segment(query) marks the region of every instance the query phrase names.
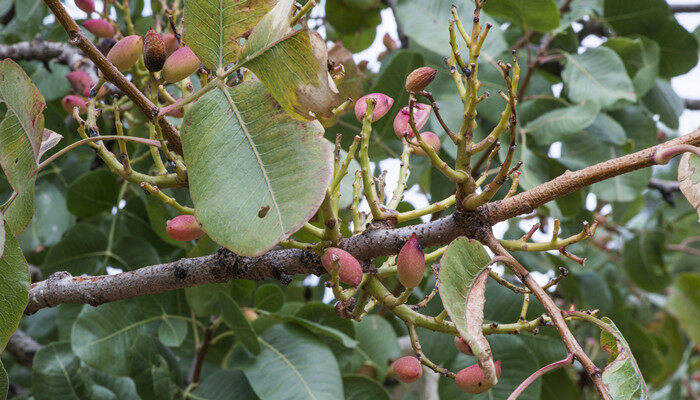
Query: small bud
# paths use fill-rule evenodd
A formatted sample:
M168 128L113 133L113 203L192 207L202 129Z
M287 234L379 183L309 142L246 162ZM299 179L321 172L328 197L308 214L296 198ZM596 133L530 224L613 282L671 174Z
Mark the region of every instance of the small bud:
M87 30L94 35L98 37L105 38L114 36L114 28L107 20L101 19L89 19L83 22L83 27Z
M409 108L408 106L402 108L394 119L393 126L395 133L399 138L403 138L405 134L412 138L414 135L409 122L410 117ZM426 124L429 118L432 108L430 105L420 103L416 103L413 110L415 126L418 131Z
M468 344L460 337L455 337L454 340L455 347L463 354L472 356L473 352Z
M405 87L407 91L415 93L419 92L423 90L432 82L438 72L434 69L429 67L422 67L417 69L416 69L409 74L406 80Z
M420 379L422 375L422 367L420 361L415 357L410 356L406 356L396 360L393 365L393 369L396 376L399 380L403 382L408 383L414 382Z
M409 240L404 244L399 253L397 259L397 266L398 278L402 285L407 288L412 288L418 286L423 278L425 270L425 257L419 244L415 233L413 233Z
M116 40L112 38L105 38L100 41L99 45L99 49L102 54L106 56L112 48L116 43Z
M432 132L427 131L420 134L421 137L426 144L430 147L437 152L440 148L441 144L440 139L436 134ZM419 146L414 148L414 154L420 156L427 156L424 150ZM417 144L417 139L416 142Z
M363 96L355 102L355 114L358 121L362 121L366 115L367 107L366 99L373 98L376 102L372 116L372 123L383 117L391 108L394 102L394 99L381 93L374 93Z
M169 34L165 34L161 36L165 45L166 50L166 54L169 56L179 48L179 44L177 39L175 35L171 33Z
M486 391L492 387L486 379L482 370L477 363L459 371L455 378L455 382L459 389L467 393L474 394L479 394ZM500 361L494 361L495 369L497 378L500 378L501 372Z
M67 113L72 114L75 107L79 107L79 114L84 115L87 111L87 102L82 98L78 96L72 95L68 95L63 98L61 103L63 108Z
M75 5L80 9L89 15L93 12L95 11L95 7L94 2L93 0L75 0Z
M387 33L386 33L383 38L383 43L387 50L392 51L396 50L400 47L399 46L395 40Z
M331 273L333 266L333 255L338 257L339 272L338 273L340 281L353 286L357 286L361 282L363 273L360 263L349 253L343 250L336 248L327 248L321 258L322 264L327 271Z
M165 81L169 83L173 83L178 82L188 77L197 71L200 66L200 61L188 46L186 46L177 50L167 58L162 70L162 76Z
M258 313L251 309L244 309L243 312L245 318L250 322L251 322L255 321L258 317Z
M126 37L125 37L116 43L109 52L107 56L108 60L121 72L125 71L132 67L137 62L142 50L142 44L143 40L141 36L135 35L131 35Z
M69 72L66 77L70 84L72 88L76 93L85 95L86 88L89 91L93 84L91 77L85 71L79 70Z
M154 29L149 29L143 41L143 58L146 68L151 72L156 72L162 69L166 59L166 47L164 42L160 35Z
M180 241L189 241L197 239L203 236L205 233L200 224L198 223L193 215L179 215L171 220L167 221L166 232L172 239Z

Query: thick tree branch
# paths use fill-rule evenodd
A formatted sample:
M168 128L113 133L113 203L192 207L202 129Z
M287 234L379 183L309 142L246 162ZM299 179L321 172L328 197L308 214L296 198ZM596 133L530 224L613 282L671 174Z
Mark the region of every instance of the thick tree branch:
M80 69L89 69L94 73L94 66L85 57L79 49L73 47L66 43L56 42L48 42L40 39L37 39L30 42L21 42L13 44L0 44L0 59L10 58L15 61L31 60L35 60L47 62L53 60L68 66L73 70Z
M321 274L325 272L316 254L296 249L273 250L259 257L242 257L223 249L218 255L187 259L143 268L115 275L91 277L73 277L67 272L56 273L44 281L32 285L25 313L30 314L42 308L55 306L64 303L79 303L96 305L132 297L161 293L166 291L210 283L223 282L233 278L242 278L256 280L271 278L288 282L293 274ZM459 211L449 216L425 223L395 229L390 226L375 225L370 227L362 234L341 240L338 246L364 261L397 253L412 233L416 233L419 241L423 247L445 245L461 235L482 241L490 231L490 225L529 212L545 203L602 180L652 165L654 153L661 148L682 144L700 145L700 129L689 134L660 145L589 167L579 171L566 173L558 178L508 199L489 204L470 212Z
M700 146L700 128L692 133L676 138L665 143L642 150L625 156L613 159L576 171L568 171L557 178L510 198L485 205L489 223L494 224L522 214L530 213L537 208L551 201L598 182L656 164L654 160L654 154L661 149L677 145L686 144L696 146Z
M33 359L36 353L42 346L32 338L20 329L17 329L11 336L6 346L5 351L12 356L22 365L30 369L32 368Z
M78 47L97 67L103 74L106 80L112 83L123 92L126 96L130 98L148 119L155 122L159 111L157 107L142 93L120 72L107 59L92 43L85 35L75 22L68 14L59 0L45 0L45 2L55 16L57 21L61 24L67 33L70 39L70 43ZM160 126L170 148L177 153L182 155L182 146L179 133L171 123L165 118L161 118L157 121Z
M696 3L694 4L669 4L669 7L672 13L689 13L700 12L700 3Z

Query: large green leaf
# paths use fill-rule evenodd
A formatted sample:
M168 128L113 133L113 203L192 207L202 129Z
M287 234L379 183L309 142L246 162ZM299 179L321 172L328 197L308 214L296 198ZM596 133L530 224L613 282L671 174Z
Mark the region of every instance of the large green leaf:
M195 207L195 216L212 239L236 253L252 256L262 254L300 228L316 211L322 201L332 173L332 154L330 146L321 137L323 130L318 121L306 122L296 121L280 110L277 104L258 81L250 81L225 91L214 90L203 97L187 111L183 125L183 147L188 169L190 191Z
M239 64L253 71L284 110L296 119L303 120L315 119L310 113L329 118L334 116L331 110L340 102L339 94L327 70L327 49L324 41L320 35L305 28L294 32L289 26L294 6L294 0L280 0L277 4L260 22L253 31L244 46Z
M377 381L373 380L362 375L348 375L343 376L344 398L346 400L366 400L370 399L375 400L390 400L390 396Z
M671 293L668 298L666 305L667 311L676 317L683 329L693 342L700 343L700 319L697 318L700 313L700 274L694 273L686 273L678 277L671 287Z
M8 393L9 385L9 383L7 373L1 360L0 361L0 400L5 400Z
M283 322L295 324L305 328L314 334L327 336L339 342L344 346L348 348L353 348L357 346L358 342L344 333L336 329L305 319L290 315L278 314L267 314L267 316L280 322Z
M61 235L70 227L74 219L68 211L66 207L66 200L63 192L57 185L44 181L37 185L35 193L35 217L23 234L18 237L20 245L24 251L30 251L35 249L39 246L49 247L54 245L61 239Z
M625 35L633 33L639 33L646 34L651 33L659 29L671 15L669 8L665 0L640 0L632 1L622 0L618 1L604 1L604 19L614 28L618 35Z
M274 399L304 400L308 399L321 400L327 399L332 400L343 398L343 388L339 369L334 356L326 346L319 344L315 336L302 329L292 325L280 324L268 328L261 337L262 352L254 360L251 365L244 368L244 372L256 394L263 400Z
M659 115L659 120L672 129L678 129L680 116L685 108L684 102L673 89L669 81L660 79L656 79L652 87L642 100L645 105L653 113Z
M240 370L219 370L207 376L206 376L193 393L198 399L215 400L232 400L236 398L250 400L257 400L259 398L252 389L245 376Z
M603 47L587 49L584 53L575 55L567 54L567 64L562 74L562 78L569 98L573 101L578 103L584 100L596 100L605 110L621 100L632 102L636 99L632 83L619 56L613 50Z
M511 0L495 0L486 2L485 9L486 12L495 17L501 17L506 19L526 31L530 29L540 32L546 32L555 29L559 24L560 17L558 6L554 0L531 0L527 1Z
M637 400L649 399L649 393L639 368L629 348L629 345L613 322L606 317L602 320L608 324L615 333L614 335L604 329L601 333L601 343L605 342L611 343L613 339L616 343L616 352L611 356L615 358L603 369L602 379L610 396L615 400Z
M534 120L527 123L522 129L534 138L536 142L544 145L552 143L556 141L563 140L575 133L579 132L591 125L596 119L600 110L600 106L596 101L584 100L582 104L553 110L543 114Z
M55 342L39 350L34 357L32 375L32 394L38 400L80 400L87 396L88 389L84 378L78 373L80 366L80 359L71 352L71 345L67 342Z
M116 206L119 199L119 185L114 174L105 169L94 170L81 176L69 185L66 197L66 203L69 211L76 216L83 218L91 217L112 209L112 207Z
M15 193L0 209L4 214L10 230L15 236L23 231L31 220L33 214L34 173L39 161L41 144L44 132L44 118L42 113L45 107L45 101L37 89L20 66L10 59L6 59L0 62L0 102L5 104L7 109L4 118L0 124L0 165L8 181Z
M390 324L384 319L377 315L369 315L363 318L361 322L356 324L356 338L359 342L359 346L357 350L358 356L361 360L361 363L370 362L377 372L377 379L383 382L388 366L389 360L397 358L401 355L396 334Z
M640 97L649 91L653 85L658 71L660 53L660 49L657 43L644 37L633 38L623 37L612 38L604 43L604 46L610 48L618 54L624 63L628 75L632 78L632 82L637 96Z
M637 285L645 290L658 292L663 290L667 286L670 281L670 276L662 256L665 249L665 232L654 231L652 232L642 232L637 236L625 243L623 251L623 266L629 278Z
M221 304L221 315L224 321L244 346L252 353L256 355L260 353L260 346L257 335L250 323L239 306L231 296L224 292L220 292L219 297Z
M276 2L276 0L190 0L185 3L185 37L187 44L199 58L205 66L215 73L222 72L226 66L234 62L237 58L242 46L240 41L242 37L260 21Z
M9 231L8 224L2 221L2 216L0 213L0 223L4 225L5 229L0 229L0 231L4 231L4 250L0 258L0 290L2 301L2 306L0 306L0 351L4 348L13 332L16 330L20 319L27 304L30 279L27 263L15 238Z
M660 45L660 54L659 75L668 78L686 73L692 69L698 62L698 42L695 37L676 21L674 17L669 17L659 30L648 36Z
M493 369L493 361L489 344L482 332L485 285L489 273L485 268L491 260L480 242L460 237L451 242L440 261L439 285L439 293L444 307L464 341L467 342L478 359L482 369Z

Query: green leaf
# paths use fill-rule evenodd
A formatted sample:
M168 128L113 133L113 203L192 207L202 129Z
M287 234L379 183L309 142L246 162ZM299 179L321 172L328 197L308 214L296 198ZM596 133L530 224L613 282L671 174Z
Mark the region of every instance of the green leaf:
M19 235L26 228L32 217L34 209L33 198L35 178L34 174L39 162L41 144L44 132L44 118L42 112L46 106L43 98L21 67L9 58L0 62L0 102L4 103L7 109L4 118L0 124L0 166L15 194L8 202L0 207L0 211L4 213L10 232L15 235Z
M339 330L308 320L294 316L281 314L268 314L267 316L272 318L280 322L291 323L298 325L306 329L315 334L323 335L334 339L339 342L344 346L348 348L353 348L357 346L358 342Z
M280 0L277 4L260 22L253 31L244 46L239 65L248 68L258 77L282 108L294 118L300 120L310 120L314 119L309 112L328 118L333 117L332 109L340 102L339 94L327 70L328 55L324 40L320 35L305 28L294 32L289 26L294 3L294 0Z
M600 105L595 101L585 100L579 105L556 109L543 114L534 120L527 123L522 129L531 135L538 143L545 144L550 144L556 141L565 140L573 134L577 133L591 125L596 119L600 110Z
M344 400L366 400L370 399L375 400L390 400L390 396L377 381L371 379L363 375L343 375Z
M76 216L83 218L91 217L112 209L118 203L120 185L117 182L115 175L105 169L99 169L87 173L81 176L70 184L67 191L66 202L69 211Z
M188 325L187 321L176 319L166 318L159 324L157 336L160 341L167 347L180 347L188 335Z
M615 333L614 337L617 342L618 353L613 361L608 364L603 370L602 379L610 396L615 400L622 399L649 399L649 393L641 373L625 339L612 321L607 318L603 318L603 322L607 323Z
M46 67L39 67L31 76L31 80L36 86L39 91L47 102L61 98L71 91L71 87L65 76L72 71L69 66L61 64L51 59L46 65Z
M284 293L281 288L274 284L263 284L255 291L254 298L256 308L272 312L279 310L284 303Z
M85 273L93 273L106 255L107 242L107 238L103 231L93 226L86 223L83 223L72 226L66 233L60 241L49 250L44 264L41 268L43 273L48 275L59 270L67 270L74 275L79 275Z
M323 129L318 121L306 122L295 121L282 111L258 81L250 81L225 91L215 90L205 95L187 111L183 125L183 147L188 168L190 191L195 207L195 216L213 240L239 254L251 256L262 254L300 228L316 211L323 199L332 173L332 152L327 142L321 139ZM259 212L268 207L267 213Z
M666 304L666 308L679 322L683 329L693 342L700 343L700 321L697 316L700 315L700 274L694 273L686 273L681 275L676 279L671 287L671 291Z
M617 1L604 1L604 15L605 21L611 25L620 36L636 33L646 34L651 33L659 29L667 20L671 15L668 6L664 0L655 0Z
M665 233L658 231L651 232L642 232L629 241L625 242L623 252L623 266L629 278L637 285L645 290L655 292L660 292L667 286L670 281L670 276L662 256L665 250Z
M96 387L109 391L109 394L116 400L140 400L134 381L128 377L119 377L101 372L90 368L86 366L81 366L81 372L85 372L94 383L92 390L94 391ZM99 398L102 396L94 396Z
M298 327L283 324L273 326L267 329L261 337L262 351L254 360L250 366L246 366L243 370L255 392L262 400L275 399L304 400L308 399L323 400L335 400L343 397L342 383L339 369L334 356L327 347L319 343L313 335Z
M224 321L234 333L244 346L252 353L256 355L261 351L257 335L250 323L237 303L226 293L220 291L219 298L221 305L221 315Z
M23 234L18 237L19 244L25 251L29 251L33 250L39 246L50 247L58 242L63 234L73 222L74 219L68 211L66 207L66 201L63 192L54 184L45 181L37 185L35 192L35 217Z
M684 102L673 89L669 81L660 79L656 79L653 86L642 100L642 101L651 112L659 115L659 120L672 129L678 129L680 116L685 108Z
M355 7L342 1L330 1L325 3L325 10L327 21L332 27L336 31L341 34L349 34L370 28L376 30L377 25L381 24L381 16L378 8L373 10L363 10Z
M274 5L275 1L269 0L246 0L242 2L235 0L192 0L185 2L185 39L187 44L199 58L205 66L214 73L223 72L224 68L236 60L242 47L240 41L243 35L256 25Z
M616 145L621 145L625 143L626 139L626 134L624 128L614 119L607 114L603 113L599 113L594 122L585 129L599 140L605 143Z
M71 351L70 342L53 342L38 351L33 359L32 380L32 394L38 400L74 400L85 398L87 391L86 383L78 371L80 367L80 360Z
M641 97L651 89L654 83L658 70L660 55L660 49L657 43L644 37L631 38L625 37L617 37L606 41L603 45L613 50L619 55L623 62L628 75L632 78L632 82L637 96Z
M494 0L486 3L484 10L492 16L504 18L515 25L526 31L531 29L540 32L546 32L554 29L559 25L560 19L560 15L558 7L554 0L530 0L525 2L517 0Z
M2 216L0 213L0 223L4 224L4 229L0 229L0 233L4 233L4 249L0 258L0 293L2 293L2 307L0 307L0 349L4 349L12 333L17 329L19 321L27 304L30 279L27 263L17 242L14 236L9 232L8 223L2 221Z
M605 110L621 100L634 102L636 98L632 83L619 56L613 50L603 47L587 49L584 53L575 55L567 54L567 63L562 74L562 78L568 97L574 102L579 103L585 100L596 100Z
M197 389L192 393L198 397L195 398L211 400L232 400L235 398L250 400L255 400L259 399L251 387L242 371L238 370L218 370L207 376L203 380L197 387Z
M660 54L659 75L663 77L668 78L686 73L692 69L698 62L698 42L695 37L676 21L674 17L669 17L661 26L659 30L648 36L659 44L661 53Z
M391 325L384 319L377 315L368 315L362 319L362 321L356 324L356 338L359 342L359 347L357 351L362 362L370 361L377 372L377 381L383 381L388 367L389 360L399 358L401 353L398 343L398 339Z
M488 277L488 269L485 268L491 261L482 244L464 237L460 237L451 242L440 260L439 287L439 293L444 307L458 331L462 339L467 342L478 359L482 369L489 376L486 370L494 368L489 344L482 332L485 284Z

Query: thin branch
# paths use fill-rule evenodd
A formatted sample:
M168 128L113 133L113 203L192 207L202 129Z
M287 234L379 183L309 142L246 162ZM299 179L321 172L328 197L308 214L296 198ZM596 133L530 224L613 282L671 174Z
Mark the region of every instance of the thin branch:
M31 370L32 368L33 359L36 353L42 346L31 337L18 328L10 337L5 349L6 352L11 355L17 360L19 364Z
M558 368L570 365L573 361L573 356L574 355L570 354L562 360L554 362L548 365L547 365L536 371L531 375L516 388L509 396L507 400L514 400L534 381L541 376Z
M140 110L150 121L155 122L159 112L158 108L142 93L113 65L107 59L85 35L75 22L69 15L59 0L43 0L66 31L70 39L70 43L78 47L97 67L103 74L106 79L111 82L133 101ZM171 123L165 118L161 118L156 121L160 126L164 135L168 141L168 145L178 154L182 155L182 146L179 133Z
M656 164L653 157L657 151L682 144L696 146L700 145L700 128L690 133L661 144L624 156L606 161L574 172L568 171L556 178L532 189L509 198L491 203L485 206L488 217L491 224L506 220L518 215L530 213L537 208L551 201L583 188L604 180Z
M191 368L188 374L188 382L191 384L198 384L200 380L202 366L207 352L211 344L213 334L218 326L215 322L213 316L204 333L204 337L201 343L197 347L195 357L191 366Z
M669 7L672 13L691 13L700 12L700 3L696 3L694 4L669 4Z

